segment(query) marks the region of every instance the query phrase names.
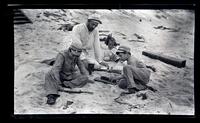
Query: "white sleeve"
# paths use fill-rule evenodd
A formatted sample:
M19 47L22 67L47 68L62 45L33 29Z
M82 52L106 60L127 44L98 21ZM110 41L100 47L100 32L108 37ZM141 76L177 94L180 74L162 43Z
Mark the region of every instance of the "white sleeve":
M72 32L72 37L71 38L73 39L75 37L79 39L81 39L80 34L80 26L78 25L76 26L74 26Z
M102 55L101 51L102 53L101 49L102 50L100 46L99 33L97 29L93 30L95 31L94 34L94 40L93 44L94 48L95 58L99 64L102 60Z

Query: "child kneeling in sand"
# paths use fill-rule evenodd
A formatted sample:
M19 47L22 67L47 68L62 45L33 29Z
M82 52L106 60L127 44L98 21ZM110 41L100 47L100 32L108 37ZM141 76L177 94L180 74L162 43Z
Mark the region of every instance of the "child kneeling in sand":
M88 72L85 68L84 64L83 63L80 59L80 56L82 52L82 43L78 40L80 39L73 39L75 40L68 49L63 51L63 52L58 53L56 60L52 68L45 76L45 86L47 93L47 104L51 105L55 104L56 100L59 96L58 91L64 88L62 86L72 88L79 87L83 87L88 81ZM80 71L80 73L77 73L76 68L75 70L76 65L77 65Z
M109 34L105 40L105 44L108 48L109 49L105 51L104 54L103 60L106 61L111 61L118 62L119 58L116 54L117 49L119 48L119 44L116 42L115 38L112 37L112 34Z
M114 79L120 80L118 82L118 86L123 89L128 89L128 93L134 93L138 91L143 90L147 88L146 84L149 82L151 72L150 71L143 62L140 61L132 55L131 56L130 48L125 46L120 46L117 51L116 54L120 57L120 61L123 62L127 61L127 65L123 66L123 72L122 76L120 76Z

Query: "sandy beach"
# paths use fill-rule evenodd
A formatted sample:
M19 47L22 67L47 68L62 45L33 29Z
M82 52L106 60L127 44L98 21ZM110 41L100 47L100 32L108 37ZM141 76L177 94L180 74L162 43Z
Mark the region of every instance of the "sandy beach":
M14 46L15 50L14 55L15 64L14 89L14 113L17 114L151 114L182 115L194 115L194 23L194 12L187 10L103 10L81 10L75 9L71 10L67 9L21 9L24 13L33 23L14 25ZM65 49L69 46L70 42L71 31L57 30L63 24L72 23L70 24L87 22L87 16L93 13L100 14L103 24L98 26L99 30L107 30L111 33L118 43L130 47L133 55L144 62L146 64L154 66L157 71L151 73L151 78L149 84L151 86L159 91L155 92L148 90L141 91L135 94L120 96L120 93L124 91L116 85L111 85L98 82L88 84L82 88L76 88L72 90L81 90L93 92L93 94L82 93L80 94L72 94L60 92L60 97L55 105L51 106L47 105L46 101L44 85L44 77L46 72L51 69L50 65L39 63L43 60L53 58L57 55L58 52ZM150 51L163 54L177 58L186 60L186 66L182 68L178 68L160 61L142 55L142 51ZM113 74L104 72L95 71L89 78L94 78L102 75L109 76L114 76ZM142 36L144 40L144 42L137 41L135 34ZM148 99L143 99L138 95L145 94ZM101 42L102 49L104 49L103 42ZM155 28L160 26L166 28Z

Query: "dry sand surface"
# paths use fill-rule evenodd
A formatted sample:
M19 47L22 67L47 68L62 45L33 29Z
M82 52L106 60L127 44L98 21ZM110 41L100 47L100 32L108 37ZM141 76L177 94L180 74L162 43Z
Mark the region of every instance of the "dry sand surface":
M194 28L194 14L192 11L182 10L78 10L56 9L24 9L22 10L33 23L32 24L14 25L15 59L14 103L14 114L91 114L95 113L100 114L163 114L194 115ZM101 15L103 24L98 26L99 30L109 30L120 44L130 46L133 54L145 63L149 65L153 65L157 70L156 72L152 72L149 85L157 89L158 91L154 93L154 92L147 90L134 94L123 96L119 96L123 90L114 85L110 85L97 82L88 84L82 88L72 89L75 90L83 90L93 92L93 94L72 94L60 92L60 97L55 105L51 106L46 104L46 100L44 86L44 76L47 71L52 67L39 62L43 60L55 57L58 51L66 48L70 42L69 42L71 31L56 30L62 25L59 24L74 23L76 22L81 23L86 22L87 16L93 13ZM142 55L143 50L162 53L163 54L186 60L186 67L182 68L179 68L169 65L158 60L152 59ZM145 42L137 42L134 33L144 37ZM108 75L108 73L102 72L94 72L91 78L102 75ZM153 28L159 26L173 28L172 30L164 29L165 30ZM137 95L142 94L147 94L147 99L143 99ZM74 102L70 106L66 103L70 101ZM47 18L45 13L46 13L51 14Z

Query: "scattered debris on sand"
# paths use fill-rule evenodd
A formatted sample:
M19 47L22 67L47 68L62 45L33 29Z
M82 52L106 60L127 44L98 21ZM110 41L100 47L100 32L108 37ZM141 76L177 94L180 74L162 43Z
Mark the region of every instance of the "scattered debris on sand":
M156 29L167 30L169 31L167 32L177 32L181 30L181 28L176 29L174 28L170 28L162 26L153 27Z

